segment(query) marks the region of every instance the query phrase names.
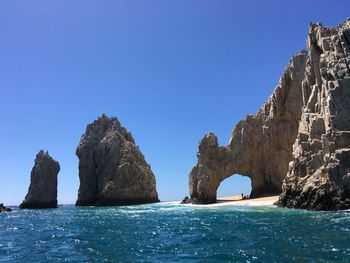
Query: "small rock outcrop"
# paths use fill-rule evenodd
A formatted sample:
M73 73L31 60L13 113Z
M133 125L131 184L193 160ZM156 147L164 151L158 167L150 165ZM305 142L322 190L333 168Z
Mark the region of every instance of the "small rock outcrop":
M273 93L257 114L248 116L245 120L239 122L233 131L229 144L225 147L219 146L216 136L212 132L203 137L199 145L198 162L189 174L189 186L192 203L211 203L216 201L216 192L221 181L235 173L250 177L252 181L251 197L255 197L281 193L278 204L285 207L324 210L350 209L350 19L335 28L329 28L319 24L310 24L307 42L308 51L299 52L292 59Z
M307 44L309 49L307 61L306 76L303 82L303 107L296 140L293 146L293 159L283 184L282 193L279 200L279 205L287 207L320 210L350 209L350 68L350 19L336 28L325 27L321 24L311 24L309 31Z
M187 196L185 196L181 202L181 204L187 204L192 203L192 200Z
M155 177L140 150L136 145L131 133L122 127L118 119L114 117L110 118L103 115L95 121L87 126L85 134L82 135L76 153L79 159L79 171L80 185L76 205L80 206L101 205L126 205L159 202L156 186L156 182Z
M3 212L10 212L13 210L9 208L4 206L3 203L0 203L0 213Z
M31 179L29 189L24 201L21 203L20 208L38 209L45 208L57 208L57 176L60 170L60 166L58 162L51 157L47 151L40 150L36 156L34 167L32 168L31 175Z

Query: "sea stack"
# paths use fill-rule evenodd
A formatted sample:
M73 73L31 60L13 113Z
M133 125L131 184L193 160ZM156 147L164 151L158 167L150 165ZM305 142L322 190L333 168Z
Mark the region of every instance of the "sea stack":
M98 206L109 205L127 205L159 202L156 186L156 180L154 175L140 150L136 145L131 133L126 130L120 123L116 117L109 118L104 114L86 127L86 131L81 137L76 153L79 159L79 171L80 185L76 206L89 206L94 205Z
M311 24L307 40L307 51L298 52L291 60L273 93L259 111L254 115L249 115L234 128L229 143L226 147L219 146L216 136L212 133L205 135L199 145L198 162L189 175L189 187L192 203L212 203L216 201L216 191L222 181L234 174L238 174L250 177L252 181L251 197L256 197L281 193L278 204L286 207L319 210L337 210L350 208L350 43L350 19L335 28L329 28L319 24Z
M21 203L20 208L38 209L45 208L57 208L57 176L60 170L60 166L58 162L51 157L47 151L40 150L36 156L34 167L32 168L31 175L31 180L28 192L26 196L24 201Z

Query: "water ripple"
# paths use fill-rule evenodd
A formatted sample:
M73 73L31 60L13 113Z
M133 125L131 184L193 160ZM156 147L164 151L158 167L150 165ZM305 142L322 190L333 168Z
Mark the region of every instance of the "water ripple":
M127 262L350 262L350 227L350 213L342 212L313 212L265 207L220 207L210 208L179 205L175 203L161 203L157 204L125 207L77 208L73 206L64 206L57 209L37 210L22 210L14 209L13 213L0 213L0 262L7 262L100 262L108 261Z

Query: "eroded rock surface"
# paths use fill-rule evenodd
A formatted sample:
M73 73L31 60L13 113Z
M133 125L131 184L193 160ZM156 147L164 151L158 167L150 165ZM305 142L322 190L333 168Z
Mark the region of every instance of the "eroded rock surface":
M57 208L57 176L60 170L60 166L58 162L51 157L47 151L40 150L36 156L35 163L32 169L31 174L31 179L29 189L24 201L21 203L20 208L28 208L32 209L41 208Z
M238 174L250 177L252 181L252 188L251 197L261 196L280 193L283 180L288 170L288 164L292 159L292 146L297 136L302 104L302 82L304 78L307 54L304 50L294 56L291 60L273 93L268 100L256 114L247 116L245 120L240 121L234 129L229 144L225 147L219 146L216 136L212 133L207 134L200 142L197 156L199 161L189 174L189 185L191 198L194 203L211 203L216 202L216 191L222 181L234 174Z
M115 118L111 118L103 115L87 127L86 132L82 136L76 151L79 161L79 172L80 184L78 198L76 205L82 206L89 205L125 205L157 202L159 201L156 189L156 182L155 177L140 150L136 145L131 133L121 126L120 122Z
M297 138L293 147L293 161L290 165L288 173L284 181L279 203L280 205L289 207L322 210L350 209L350 72L349 68L350 60L350 19L336 28L325 27L320 24L311 24L309 31L307 44L309 50L307 59L306 76L303 82L303 108Z
M293 57L273 94L257 113L238 123L232 134L229 145L225 147L220 147L214 134L209 133L199 143L198 162L189 175L189 183L191 198L196 203L211 203L216 201L216 191L221 181L233 174L239 174L250 177L252 181L252 197L281 193L279 201L280 206L321 210L350 209L350 69L350 19L335 28L324 27L320 24L311 24L307 41L308 51L299 53Z

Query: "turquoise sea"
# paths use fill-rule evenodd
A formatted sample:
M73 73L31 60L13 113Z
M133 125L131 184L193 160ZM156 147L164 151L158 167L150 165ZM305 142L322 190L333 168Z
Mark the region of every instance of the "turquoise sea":
M350 212L312 212L271 207L215 207L207 208L171 203L160 203L156 204L122 207L94 207L78 208L71 205L65 205L57 209L35 210L15 210L11 213L0 213L0 262L153 262L346 262L350 262Z

